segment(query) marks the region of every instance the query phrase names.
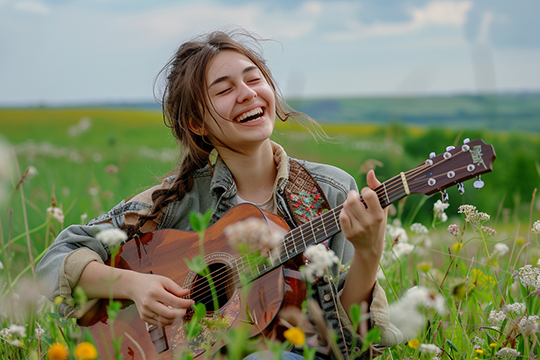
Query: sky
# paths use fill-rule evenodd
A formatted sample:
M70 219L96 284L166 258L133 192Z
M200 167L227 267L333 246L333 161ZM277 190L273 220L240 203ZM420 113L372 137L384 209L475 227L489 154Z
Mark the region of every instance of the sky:
M263 42L264 56L286 98L324 98L370 96L402 96L523 92L540 91L540 0L462 0L450 1L428 0L354 0L349 1L239 0L0 0L0 105L55 105L100 102L126 102L153 101L156 76L181 43L201 33L219 29L241 27L273 41Z

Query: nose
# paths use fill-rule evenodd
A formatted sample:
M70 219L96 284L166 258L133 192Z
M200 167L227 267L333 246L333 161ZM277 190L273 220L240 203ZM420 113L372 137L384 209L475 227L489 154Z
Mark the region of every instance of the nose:
M257 95L256 91L249 86L245 83L242 82L240 86L238 88L238 102L241 103L248 101L256 97Z

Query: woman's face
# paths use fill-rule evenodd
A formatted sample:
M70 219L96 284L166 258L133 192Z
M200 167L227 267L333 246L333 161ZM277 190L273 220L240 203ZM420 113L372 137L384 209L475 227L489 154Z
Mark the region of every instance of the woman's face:
M268 139L273 131L275 119L275 95L273 90L266 80L258 67L244 55L231 50L223 50L210 63L207 70L206 83L209 101L212 106L204 119L209 132L208 136L217 149L224 145L236 150L247 149Z

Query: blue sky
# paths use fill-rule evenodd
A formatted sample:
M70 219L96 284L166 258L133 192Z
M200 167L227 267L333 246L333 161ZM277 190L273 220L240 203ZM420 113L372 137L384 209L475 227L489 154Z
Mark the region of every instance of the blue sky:
M141 101L153 99L153 80L179 44L197 34L224 27L241 26L273 41L264 44L264 54L285 96L307 98L317 97L423 95L517 91L540 91L540 0L470 0L448 1L410 0L303 1L235 0L162 1L136 0L0 0L0 105L49 104L107 101Z

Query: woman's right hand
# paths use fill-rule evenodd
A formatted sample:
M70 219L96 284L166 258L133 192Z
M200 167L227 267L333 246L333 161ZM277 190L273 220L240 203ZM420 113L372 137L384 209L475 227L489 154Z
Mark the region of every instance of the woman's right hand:
M181 298L189 295L189 289L184 289L175 282L165 276L141 273L131 270L117 268L93 261L85 266L78 283L89 298L103 298L130 299L135 302L137 309L142 320L152 325L163 326L172 324L174 320L185 315L187 308L195 304L194 300ZM111 283L110 279L114 279L112 290L106 283Z
M191 306L195 304L194 300L181 298L189 295L189 290L181 287L174 281L164 276L158 275L133 272L129 276L131 281L127 284L126 293L130 299L134 301L137 307L141 319L149 324L159 326L171 325L177 318L185 316L187 309Z

